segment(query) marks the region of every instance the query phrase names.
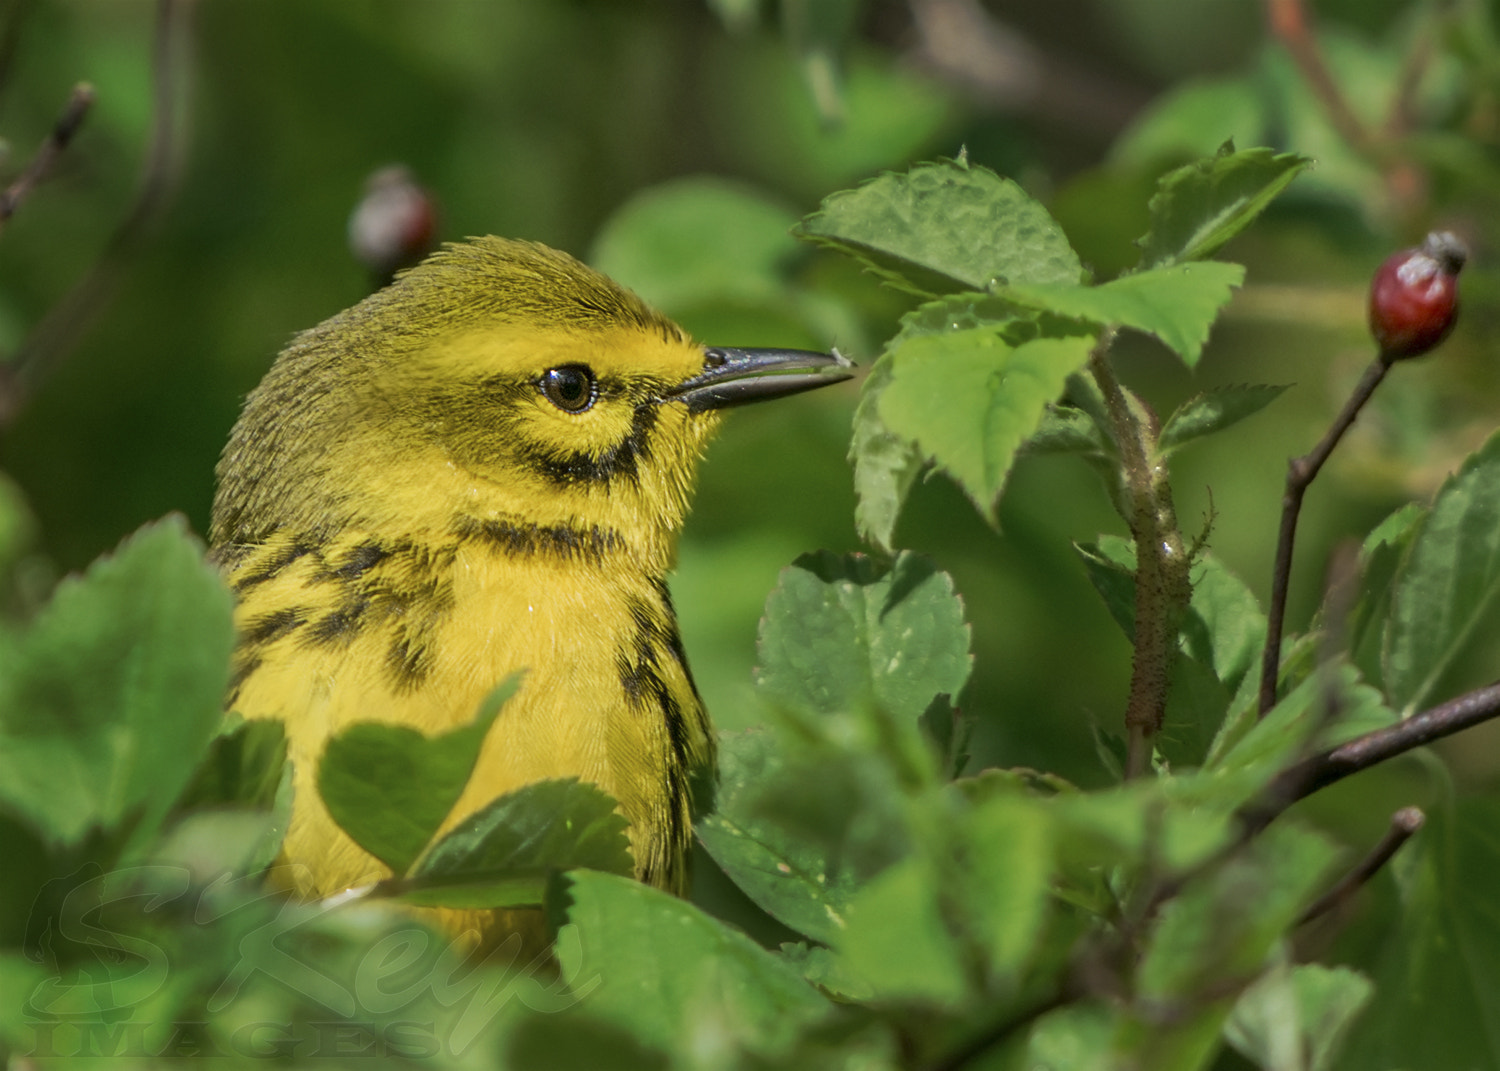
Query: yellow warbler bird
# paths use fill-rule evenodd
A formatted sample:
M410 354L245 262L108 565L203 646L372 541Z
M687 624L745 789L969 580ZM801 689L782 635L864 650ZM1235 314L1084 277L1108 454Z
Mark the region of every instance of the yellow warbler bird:
M490 729L466 788L443 826L446 831L500 795L545 778L578 777L612 794L628 822L636 875L654 885L681 893L690 834L689 780L714 761L711 730L686 662L666 583L702 449L725 407L795 393L849 377L850 363L835 354L703 347L628 291L563 253L533 243L486 238L449 246L359 304L295 338L248 400L219 464L211 537L217 559L237 597L238 646L230 706L246 717L283 719L294 770L294 805L283 851L303 895L322 897L378 880L389 872L336 826L317 793L317 762L328 739L354 722L381 721L435 733L468 723L487 692L515 670L526 669L523 685ZM447 923L491 936L518 923L502 913L452 913Z

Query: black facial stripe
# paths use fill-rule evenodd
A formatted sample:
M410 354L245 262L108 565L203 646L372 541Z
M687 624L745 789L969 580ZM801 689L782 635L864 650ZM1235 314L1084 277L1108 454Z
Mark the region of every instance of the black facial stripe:
M568 486L580 483L609 483L617 477L632 482L639 478L638 462L650 459L650 437L658 417L657 405L648 402L636 405L630 430L622 440L596 455L584 451L563 453L534 444L523 446L520 451L520 461L555 485Z

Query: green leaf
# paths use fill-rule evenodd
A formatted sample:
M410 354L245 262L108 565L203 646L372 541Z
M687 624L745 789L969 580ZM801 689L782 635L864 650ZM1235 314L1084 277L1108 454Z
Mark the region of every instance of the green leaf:
M873 991L875 1001L895 1001L942 1006L955 1004L963 1000L967 989L958 949L944 922L939 879L927 860L918 854L885 870L863 889L850 907L847 927L836 944L850 972Z
M1392 705L1408 715L1425 701L1500 587L1500 437L1498 433L1466 460L1458 472L1445 481L1396 578L1385 638L1385 683Z
M1308 158L1294 153L1278 154L1265 147L1235 152L1228 144L1216 155L1178 169L1162 177L1150 205L1152 220L1150 230L1140 241L1142 249L1141 267L1150 269L1209 257L1252 222L1283 189L1313 162Z
M496 799L437 841L392 888L405 902L436 906L475 908L541 906L548 880L555 873L580 867L627 876L634 871L625 818L617 812L616 800L592 784L569 778L535 782Z
M404 873L426 846L458 800L472 772L484 739L501 706L519 687L520 675L516 673L492 691L471 723L434 737L404 726L367 722L354 724L330 739L319 762L318 790L331 816L358 844L399 874Z
M1198 438L1219 432L1258 412L1268 405L1288 388L1283 385L1232 385L1213 389L1197 395L1183 403L1166 422L1158 438L1158 449L1164 454Z
M220 722L233 640L231 597L179 517L146 526L123 543L113 556L97 560L82 577L65 578L49 603L25 629L0 631L0 803L28 821L42 836L56 844L75 845L96 828L109 832L133 829L137 843L147 840L188 784Z
M1358 596L1348 618L1349 650L1367 679L1383 683L1382 642L1391 607L1392 591L1401 564L1427 516L1427 507L1417 503L1407 503L1397 509L1368 534L1360 551L1361 576Z
M1164 906L1141 959L1136 978L1137 1006L1183 1009L1178 1021L1164 1029L1158 1017L1134 1019L1119 1035L1119 1050L1144 1067L1176 1066L1183 1053L1209 1054L1230 1009L1227 1001L1205 1002L1202 994L1254 976L1320 890L1340 852L1323 836L1284 822L1275 824L1220 865L1192 880ZM1189 1060L1179 1066L1201 1066Z
M769 596L760 630L758 686L766 696L791 709L816 714L835 714L873 707L891 717L915 723L936 695L956 696L968 679L972 660L969 651L970 631L950 578L926 559L904 551L886 571L880 571L870 559L860 555L841 557L824 552L803 556L782 572L778 586Z
M1225 1037L1239 1052L1262 1067L1288 1071L1328 1071L1344 1039L1373 994L1373 986L1367 977L1344 967L1331 968L1312 963L1292 966L1283 959L1241 995L1225 1028Z
M1400 910L1385 922L1388 936L1374 974L1375 997L1337 1065L1350 1071L1372 1068L1486 1068L1500 1066L1500 926L1497 922L1494 890L1500 878L1500 802L1492 795L1434 807L1423 830L1394 860L1400 887Z
M1001 296L1021 304L1102 326L1117 324L1152 334L1176 353L1190 368L1196 365L1218 313L1231 297L1231 290L1243 283L1244 267L1233 264L1211 262L1165 266L1128 275L1097 286L1054 284L1010 284L999 291Z
M1075 284L1083 277L1082 267L1061 230L1044 209L1014 183L985 168L956 160L919 164L904 174L887 173L854 189L832 194L794 230L798 236L853 256L890 284L925 296L955 290L985 291L995 284L1023 282Z
M697 175L664 183L639 193L615 212L596 239L591 259L595 266L652 304L675 314L702 303L727 299L750 303L780 300L784 292L783 265L798 250L787 231L796 221L795 214L744 183Z
M911 339L894 354L894 377L879 400L880 417L893 432L914 442L961 485L985 516L993 520L999 496L1020 445L1038 429L1048 405L1059 398L1069 375L1087 362L1092 342L1088 337L1044 338L1012 347L995 330L979 328Z
M868 984L851 972L844 958L826 947L799 942L781 944L780 949L782 956L810 982L824 991L848 1000L867 1001L873 998L874 992Z
M775 735L763 729L721 738L716 808L697 822L697 836L717 864L763 910L786 925L823 943L831 942L844 925L849 902L857 886L857 876L848 865L852 861L832 855L826 842L794 832L766 812L763 795L776 790L785 777L786 767Z
M855 521L860 536L887 553L893 552L895 526L906 497L922 468L922 457L913 443L889 430L879 414L880 398L892 379L892 361L888 352L878 358L864 381L855 414L849 458L854 468L854 481L857 498Z
M1205 767L1222 772L1245 771L1251 775L1245 784L1252 786L1269 781L1275 773L1313 748L1331 748L1363 733L1394 724L1397 718L1384 703L1379 692L1362 682L1355 667L1340 661L1306 677L1262 718L1225 723L1209 754ZM1337 697L1337 714L1331 721L1322 712L1332 694Z
M833 1007L782 958L763 949L744 934L708 916L682 900L623 877L591 871L575 871L567 874L549 900L566 913L566 927L577 931L578 940L558 942L558 956L564 977L572 978L575 991L587 985L587 998L563 1016L579 1014L622 1030L644 1045L667 1052L691 1052L699 1038L730 1050L741 1048L770 1056L786 1048L803 1028L829 1014Z
M1211 156L1228 138L1249 145L1265 139L1265 107L1261 91L1250 77L1188 81L1157 95L1114 143L1109 153L1114 167L1140 168L1200 155Z
M985 801L963 817L960 827L963 854L953 884L958 887L968 928L984 954L991 977L1017 982L1045 932L1052 890L1053 832L1048 810L1027 797L1003 796Z
M1056 404L1047 406L1035 432L1023 443L1018 452L1024 455L1079 454L1095 454L1104 456L1110 448L1091 415L1078 408Z

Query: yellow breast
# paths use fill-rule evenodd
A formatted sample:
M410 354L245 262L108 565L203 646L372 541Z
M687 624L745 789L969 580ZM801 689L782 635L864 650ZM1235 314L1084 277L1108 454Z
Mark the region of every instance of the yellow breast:
M232 563L227 576L240 597L237 620L242 636L233 708L246 717L283 719L294 773L295 805L283 853L301 865L295 882L303 895L324 896L386 877L389 871L339 830L317 796L316 765L328 738L357 721L390 722L433 733L466 723L493 686L517 669L527 675L489 733L468 786L443 826L445 831L500 795L541 779L578 776L616 797L627 820L639 878L680 892L690 828L689 776L713 760L708 722L687 670L665 584L619 560L626 548L575 532L494 522L419 543L382 541L355 532L322 549L284 538L257 548Z

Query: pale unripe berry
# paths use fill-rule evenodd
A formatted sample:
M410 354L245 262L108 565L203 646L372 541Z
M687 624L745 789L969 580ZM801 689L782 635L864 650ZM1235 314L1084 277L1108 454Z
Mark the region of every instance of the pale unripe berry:
M396 164L374 172L367 180L365 194L351 215L348 226L348 239L352 254L378 277L387 279L398 270L418 264L434 248L437 229L437 214L432 196L417 183L407 168Z
M1447 337L1456 322L1458 310L1457 276L1467 257L1467 249L1459 238L1448 232L1432 232L1420 248L1404 250L1391 256L1378 268L1372 280L1369 303L1369 325L1380 349L1381 359L1387 362L1423 355Z

